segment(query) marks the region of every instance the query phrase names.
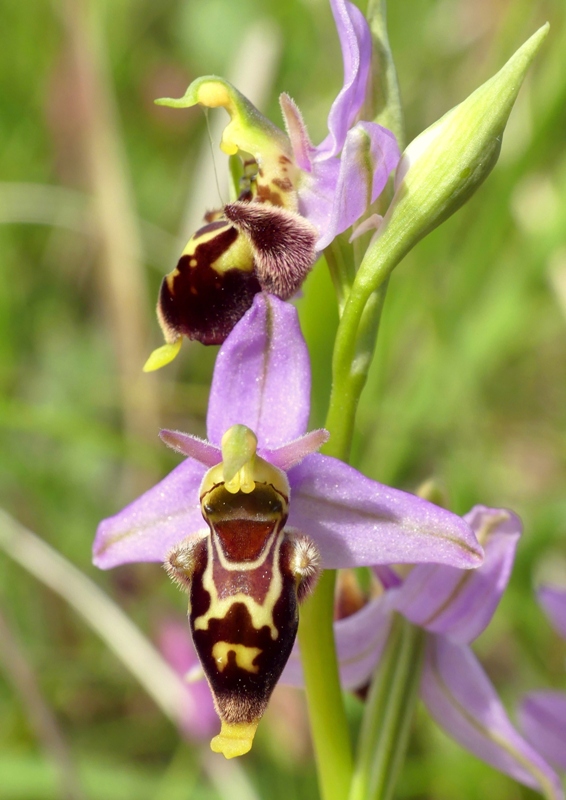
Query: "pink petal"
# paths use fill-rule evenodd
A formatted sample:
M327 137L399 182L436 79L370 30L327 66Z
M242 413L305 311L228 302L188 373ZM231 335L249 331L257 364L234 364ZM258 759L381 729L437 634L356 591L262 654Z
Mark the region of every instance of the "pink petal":
M209 468L218 464L222 459L221 449L202 439L179 431L173 431L164 429L160 431L160 437L165 444L177 452L191 458Z
M527 739L543 757L560 770L566 771L566 694L558 691L541 691L527 694L519 710L519 719L521 727Z
M201 464L189 459L182 463L163 480L116 515L103 521L99 524L93 547L93 563L100 568L106 569L126 563L162 561L170 548L186 537L205 527L200 511L199 489L205 470Z
M296 440L274 450L261 450L261 456L277 467L282 470L287 471L302 461L306 456L319 450L322 445L328 441L329 437L329 433L324 429L318 429L308 433Z
M334 633L339 664L341 684L344 689L353 690L362 688L368 684L380 658L390 630L390 609L389 609L386 595L371 601L356 613L334 623ZM299 647L296 643L280 679L282 683L301 688L305 686L300 657Z
M391 171L396 167L400 155L396 139L390 131L374 123L360 122L348 132L341 158L328 160L314 159L311 175L303 176L298 190L300 210L321 233L315 247L321 251L338 235L352 226L383 191Z
M314 454L307 457L288 474L291 487L290 524L315 540L321 552L323 568L334 568L391 563L437 562L465 568L480 566L482 558L482 550L468 524L458 516L411 494L385 486L367 478L348 465L330 457Z
M556 799L563 798L559 777L519 734L512 725L492 685L469 647L455 644L440 636L429 635L421 691L422 697L430 712L442 728L464 747L486 762L520 782Z
M354 5L344 0L331 0L331 5L341 46L344 69L344 81L343 86L333 103L328 116L329 134L317 150L326 157L336 156L342 149L348 131L353 124L364 102L371 60L371 36L367 22L361 11Z
M566 639L566 589L549 586L542 586L538 592L538 598L540 602L556 630Z
M280 94L280 104L283 116L285 121L286 129L290 139L294 157L298 167L305 172L311 172L311 155L314 150L300 111L294 101L286 93Z
M339 661L341 681L344 688L351 690L362 688L369 683L383 652L389 634L391 622L391 611L386 595L371 601L356 613L336 622L334 627L337 651Z
M214 372L209 402L207 422L209 441L218 445L225 431L233 425L242 424L252 429L258 438L259 447L274 449L301 437L306 431L310 408L310 364L307 349L300 328L295 307L273 296L261 293L255 296L253 306L238 323L219 351Z
M339 202L336 196L340 172L340 160L336 158L314 161L311 173L302 175L298 191L300 213L310 221L320 234L315 246L320 253L326 240L331 241L336 234L336 223L334 219L334 211L335 203Z
M432 632L445 634L455 642L469 643L481 633L490 621L509 580L514 559L516 545L521 532L521 521L512 512L478 506L464 517L483 544L486 558L478 569L465 571L442 565L417 565L410 573L396 594L393 601L395 608L412 622Z
M368 122L360 122L348 132L340 161L340 167L328 227L322 230L322 234L316 245L317 249L321 250L329 244L335 236L352 226L365 212L369 206L382 192L387 182L389 174L397 165L400 155L395 136L388 130L374 123Z

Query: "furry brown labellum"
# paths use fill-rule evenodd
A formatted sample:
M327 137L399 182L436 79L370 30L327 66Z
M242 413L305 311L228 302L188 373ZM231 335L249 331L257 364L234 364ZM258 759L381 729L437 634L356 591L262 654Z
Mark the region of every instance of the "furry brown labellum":
M287 300L298 290L315 261L316 230L297 213L255 200L250 202L238 201L225 206L219 219L200 228L189 241L175 269L163 281L157 306L158 316L166 342L173 343L182 335L205 344L221 344L252 303L254 295L262 290Z
M223 218L201 227L188 242L175 269L165 277L162 283L157 308L158 318L167 342L172 343L182 335L208 345L221 344L240 318L251 305L255 294L262 289L255 273L251 245L227 219Z
M189 593L189 620L194 644L213 695L222 726L221 732L211 743L212 749L230 758L247 752L251 747L256 728L293 647L298 625L298 603L311 587L318 573L319 556L316 546L306 537L284 528L288 516L289 488L285 474L254 454L231 475L226 462L208 471L201 487L201 511L210 531L187 539L169 553L166 562L168 573Z

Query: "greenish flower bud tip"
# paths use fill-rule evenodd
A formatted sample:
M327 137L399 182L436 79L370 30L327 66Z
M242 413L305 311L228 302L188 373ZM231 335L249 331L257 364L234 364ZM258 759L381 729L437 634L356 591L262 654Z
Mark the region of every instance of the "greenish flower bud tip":
M499 72L412 141L403 154L397 170L395 185L395 195L381 230L395 226L399 227L398 235L407 241L407 250L452 214L468 200L493 169L499 155L504 130L512 108L529 66L547 34L550 26L547 22L517 51Z

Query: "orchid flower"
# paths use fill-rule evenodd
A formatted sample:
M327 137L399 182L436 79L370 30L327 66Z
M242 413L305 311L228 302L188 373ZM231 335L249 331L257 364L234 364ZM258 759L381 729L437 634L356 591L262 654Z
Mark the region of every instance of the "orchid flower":
M357 121L365 100L371 61L371 37L367 21L359 9L347 0L330 0L341 46L344 66L344 84L333 103L328 118L328 137L316 147L311 143L300 112L288 94L280 97L288 135L263 116L241 93L222 78L211 76L196 79L188 88L184 98L157 100L159 104L183 108L199 104L204 107L225 107L231 118L222 136L221 147L225 153L242 158L242 173L238 198L218 210L206 213L204 226L195 233L186 246L175 269L163 281L156 311L167 344L152 353L144 368L148 372L170 362L179 351L183 335L206 344L220 344L249 307L256 292L265 291L287 300L298 290L319 254L334 238L357 222L381 193L400 156L394 134L374 122Z
M180 432L162 431L162 440L187 457L170 475L117 515L100 523L94 545L94 563L102 569L136 561L164 561L172 577L190 593L192 634L224 726L212 746L229 757L248 751L258 722L293 645L297 623L297 602L308 590L319 569L394 563L435 562L462 568L478 567L483 553L467 521L414 495L372 481L341 461L314 452L328 439L325 430L305 433L309 416L310 370L308 354L294 307L261 292L219 351L214 372L207 416L208 442ZM238 596L238 630L247 634L243 642L227 627ZM226 686L231 671L238 679L238 692ZM269 657L268 681L258 666ZM218 629L219 640L210 639L212 629ZM203 529L203 516L210 530Z
M519 718L526 737L541 754L560 770L566 771L566 692L545 690L529 693L524 700L519 710ZM566 639L566 589L549 586L543 586L538 593L538 598L546 613L557 631Z
M558 777L539 755L517 732L510 721L493 687L469 645L489 624L510 576L516 545L521 532L521 522L512 512L476 506L464 517L485 549L485 559L479 569L465 572L446 565L416 565L404 580L390 567L376 567L374 571L384 591L365 605L358 612L335 623L335 634L343 686L353 690L367 686L386 646L394 612L400 613L413 624L426 630L425 655L420 689L422 698L430 713L446 732L478 757L521 782L554 798L563 798ZM281 680L292 685L302 685L301 667L297 652L293 652Z

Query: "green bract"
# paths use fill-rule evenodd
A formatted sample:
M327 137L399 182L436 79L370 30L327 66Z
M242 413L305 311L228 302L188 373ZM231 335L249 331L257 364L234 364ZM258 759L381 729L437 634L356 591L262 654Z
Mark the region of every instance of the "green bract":
M405 251L452 214L467 201L492 170L499 156L503 133L510 113L529 66L546 36L549 28L548 23L542 27L520 48L497 74L481 86L459 105L452 109L409 144L402 157L397 170L395 195L383 224L383 231L394 229L406 245Z

